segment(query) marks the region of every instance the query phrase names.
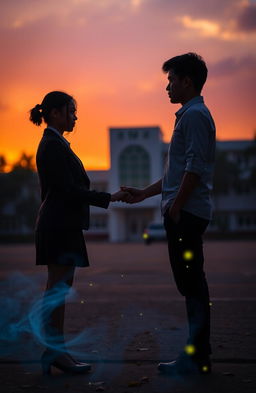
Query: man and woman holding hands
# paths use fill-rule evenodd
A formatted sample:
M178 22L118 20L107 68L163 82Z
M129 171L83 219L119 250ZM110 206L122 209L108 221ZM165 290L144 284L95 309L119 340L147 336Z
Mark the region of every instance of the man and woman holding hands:
M90 182L82 163L71 149L69 142L62 136L65 131L72 132L76 121L76 103L73 97L65 93L57 91L48 93L40 104L36 105L30 112L30 121L39 126L44 121L47 126L38 147L36 159L41 191L42 202L37 218L35 235L36 249L36 265L47 265L48 277L45 295L46 303L48 293L60 284L65 283L67 289L63 294L62 304L55 308L45 323L45 329L48 336L62 343L62 350L59 351L49 344L42 357L43 372L49 373L52 365L66 372L81 373L91 369L90 364L78 362L65 349L64 330L65 295L73 282L75 267L89 266L88 258L82 230L89 228L89 205L108 208L110 202L121 201L128 203L138 203L154 195L162 194L161 209L167 236L171 267L178 290L185 298L189 330L189 337L185 349L175 361L158 364L159 371L169 374L211 373L210 320L210 311L208 287L203 268L204 260L202 238L211 217L210 193L212 186L215 146L215 125L210 113L204 102L201 91L207 78L207 67L202 58L194 53L186 53L167 60L162 67L168 78L167 92L171 103L182 105L176 113L176 119L165 166L163 177L142 190L125 185L114 194L90 190Z

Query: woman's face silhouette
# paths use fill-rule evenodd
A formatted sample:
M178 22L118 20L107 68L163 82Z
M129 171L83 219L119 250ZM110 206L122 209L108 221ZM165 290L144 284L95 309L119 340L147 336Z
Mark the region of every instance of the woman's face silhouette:
M57 129L62 133L65 131L70 132L72 132L75 125L76 119L77 121L76 110L76 105L75 103L72 99L70 102L59 110L60 109L53 109L51 115L51 120L48 125L50 125Z
M64 113L65 118L66 116L66 127L65 131L72 132L75 125L76 120L78 119L76 115L76 111L77 111L75 102L72 99L66 107Z

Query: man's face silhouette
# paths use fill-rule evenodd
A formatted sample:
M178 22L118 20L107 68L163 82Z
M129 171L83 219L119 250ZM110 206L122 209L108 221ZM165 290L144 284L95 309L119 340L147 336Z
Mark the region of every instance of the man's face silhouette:
M169 82L166 88L168 95L170 99L171 103L183 103L187 90L187 78L181 78L177 75L175 73L172 69L168 73L168 80Z

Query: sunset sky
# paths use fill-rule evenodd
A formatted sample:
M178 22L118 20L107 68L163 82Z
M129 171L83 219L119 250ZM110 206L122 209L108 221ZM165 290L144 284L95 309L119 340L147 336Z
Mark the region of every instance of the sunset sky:
M107 169L109 165L109 148L108 127L160 125L166 142L170 140L174 119L174 113L179 109L179 105L170 104L165 90L167 81L161 70L162 63L170 57L190 51L196 52L203 56L208 66L209 76L202 94L216 121L218 139L249 139L253 137L256 127L256 2L252 0L37 0L3 0L0 5L1 81L0 111L1 115L0 154L4 154L9 162L15 161L22 151L34 155L44 127L37 127L28 121L28 110L41 101L45 94L53 90L63 90L73 95L78 103L78 122L74 133L68 136L71 146L83 161L86 169Z

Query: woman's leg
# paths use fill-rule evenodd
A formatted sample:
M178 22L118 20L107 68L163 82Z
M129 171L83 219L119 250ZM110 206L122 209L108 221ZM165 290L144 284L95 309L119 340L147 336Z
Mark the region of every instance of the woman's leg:
M50 310L50 316L47 312L47 320L45 321L46 339L52 348L51 343L60 349L64 347L64 327L65 305L65 298L67 294L73 283L75 267L71 266L64 266L60 265L50 264L48 267L48 277L46 289L44 299L44 305L46 310ZM56 307L54 307L55 302L57 297L58 298ZM54 292L56 289L56 293Z
M75 360L72 357L67 351L65 346L64 331L65 299L66 296L73 283L75 267L70 266L52 265L48 265L48 276L47 285L44 298L44 305L43 310L46 335L47 350L43 354L41 360L43 369L43 373L50 373L51 364L56 367L65 372L80 373L91 371L91 365L86 363L82 363Z

